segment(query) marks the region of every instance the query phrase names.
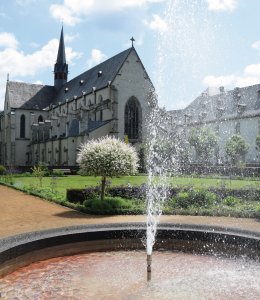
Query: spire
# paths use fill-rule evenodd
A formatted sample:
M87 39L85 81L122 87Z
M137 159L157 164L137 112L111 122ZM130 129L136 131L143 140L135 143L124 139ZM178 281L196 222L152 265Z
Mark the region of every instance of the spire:
M57 61L56 61L57 63L66 64L65 48L63 32L63 26L62 26L60 38L58 53L57 57Z
M68 64L66 63L65 48L63 32L63 26L62 26L59 45L58 51L56 64L54 66L54 85L56 89L60 89L67 81L68 69Z

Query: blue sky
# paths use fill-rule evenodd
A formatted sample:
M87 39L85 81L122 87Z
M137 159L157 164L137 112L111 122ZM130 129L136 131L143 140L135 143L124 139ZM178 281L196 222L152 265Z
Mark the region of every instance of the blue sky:
M223 85L227 89L255 84L260 82L260 0L95 0L0 0L0 109L3 109L5 86L8 72L11 80L22 81L32 83L53 84L53 68L56 58L62 20L63 19L67 59L69 64L69 80L92 66L122 51L130 46L130 37L136 38L135 47L143 63L155 86L160 100L160 104L170 110L184 107L209 86L218 87Z

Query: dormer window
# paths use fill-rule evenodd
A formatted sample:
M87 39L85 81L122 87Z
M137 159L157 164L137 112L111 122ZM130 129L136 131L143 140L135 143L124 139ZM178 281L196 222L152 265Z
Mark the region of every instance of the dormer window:
M102 71L101 70L97 72L99 73L97 74L99 78L100 77L102 76Z
M81 86L84 82L83 78L82 80L79 81L81 82L79 82Z
M66 93L67 93L69 89L67 86L64 90L65 92Z

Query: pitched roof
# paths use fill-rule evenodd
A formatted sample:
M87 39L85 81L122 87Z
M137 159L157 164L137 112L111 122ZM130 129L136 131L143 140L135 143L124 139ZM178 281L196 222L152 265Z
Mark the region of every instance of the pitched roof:
M55 88L51 86L47 86L35 84L30 84L21 82L7 81L7 92L9 96L9 102L11 108L34 109L43 109L50 105L53 101L55 97Z
M169 112L175 117L175 121L179 124L185 123L185 116L190 117L189 123L202 122L214 122L218 117L220 120L231 119L235 119L243 117L251 117L258 116L260 112L260 98L259 100L260 83L255 85L240 88L236 88L233 90L220 93L211 96L204 93L191 102L186 108ZM240 114L239 109L241 109Z
M108 80L112 82L130 53L135 48L130 48L116 55L83 73L69 81L62 87L58 93L57 98L57 102L63 102L67 99L72 100L76 96L82 96L83 92L87 93L91 92L94 86L97 90L106 87L108 83Z

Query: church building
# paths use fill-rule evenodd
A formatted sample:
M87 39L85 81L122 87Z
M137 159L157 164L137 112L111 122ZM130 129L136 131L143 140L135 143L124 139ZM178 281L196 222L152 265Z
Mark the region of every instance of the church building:
M142 63L133 45L128 49L114 56L68 81L68 66L66 58L63 31L62 27L56 63L54 67L54 85L50 86L20 82L7 81L5 97L4 111L0 113L0 164L8 166L33 166L40 162L44 162L51 166L76 166L77 150L81 144L91 139L109 135L117 137L123 140L127 138L130 143L138 146L142 141L145 134L145 115L147 108L147 95L153 86Z

